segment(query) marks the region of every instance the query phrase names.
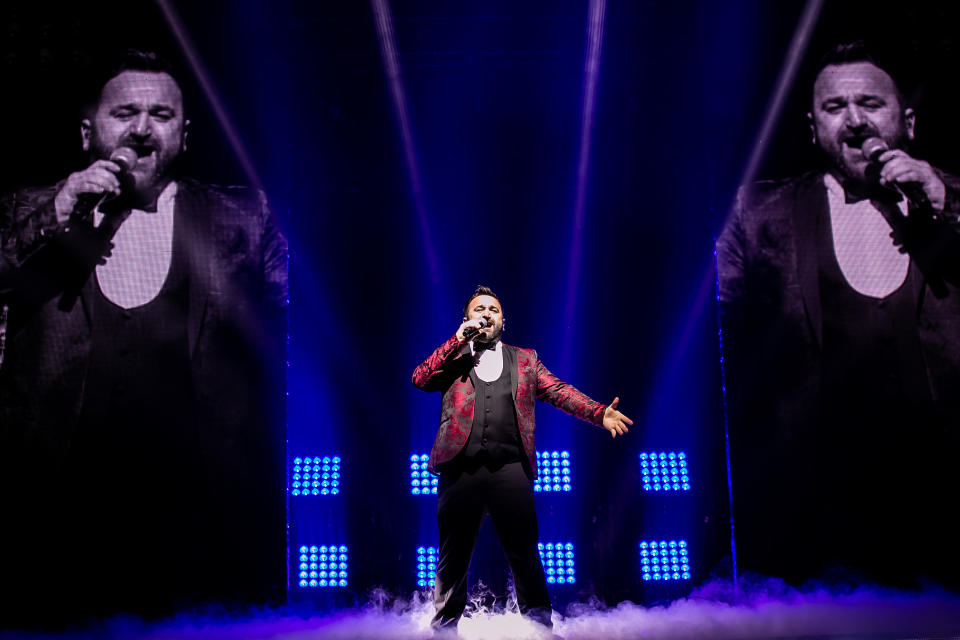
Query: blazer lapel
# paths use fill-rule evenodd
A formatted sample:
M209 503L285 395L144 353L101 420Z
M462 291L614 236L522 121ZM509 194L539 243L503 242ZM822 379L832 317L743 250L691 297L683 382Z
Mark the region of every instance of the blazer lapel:
M200 333L209 311L211 295L216 291L214 263L216 258L213 254L214 236L211 222L202 197L193 184L189 182L180 182L175 201L175 236L179 233L179 245L188 268L189 278L189 296L187 322L188 354L190 358L194 356Z
M827 223L829 219L828 204L825 186L822 181L822 174L817 174L799 188L792 211L792 222L794 229L794 248L798 280L810 330L818 347L823 345L822 311L819 287L819 273L817 231L818 225Z
M517 356L515 347L503 344L502 349L504 364L510 377L509 382L513 401L516 405L517 388L519 380Z

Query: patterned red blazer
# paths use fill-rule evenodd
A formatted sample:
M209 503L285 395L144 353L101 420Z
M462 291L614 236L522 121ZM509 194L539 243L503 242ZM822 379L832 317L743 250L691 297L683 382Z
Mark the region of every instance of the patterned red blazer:
M436 474L439 466L453 459L466 445L473 423L475 400L475 391L469 374L475 362L468 346L461 345L454 334L413 371L412 382L420 390L442 392L441 423L431 452L428 469ZM519 348L503 344L504 366L511 377L512 393L521 440L534 478L537 472L535 453L535 400L539 398L587 422L600 426L606 406L599 403L559 379L543 366L535 350Z

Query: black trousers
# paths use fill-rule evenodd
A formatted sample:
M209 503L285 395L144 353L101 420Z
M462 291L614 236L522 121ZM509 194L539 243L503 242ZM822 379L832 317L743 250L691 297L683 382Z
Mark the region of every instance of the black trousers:
M432 623L433 628L455 627L464 610L467 599L467 574L472 553L485 515L490 514L513 574L518 606L521 614L551 628L551 606L544 573L537 546L538 532L532 483L519 461L500 466L476 461L457 461L453 468L445 470L441 475L438 488L438 502L439 552L435 591L436 613Z

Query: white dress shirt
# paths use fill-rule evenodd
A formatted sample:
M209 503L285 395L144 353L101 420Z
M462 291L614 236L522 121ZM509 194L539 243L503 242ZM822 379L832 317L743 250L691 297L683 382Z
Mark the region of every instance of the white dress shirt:
M493 382L499 379L502 373L503 367L502 343L498 340L494 348L483 350L476 362L475 369L477 375L483 382ZM470 345L471 354L475 355L474 342L471 340Z
M866 296L880 299L886 297L898 289L906 281L910 260L909 255L900 251L891 238L891 227L872 203L867 199L847 204L843 187L831 174L825 174L824 181L827 190L834 251L845 279L854 290ZM907 200L901 200L898 204L903 214L907 214Z
M96 275L101 291L106 298L121 308L128 309L144 305L157 297L167 277L171 264L173 248L174 202L177 191L177 183L171 182L159 196L156 213L133 209L114 234L112 251L105 264L96 266ZM98 227L104 216L96 210L95 222Z

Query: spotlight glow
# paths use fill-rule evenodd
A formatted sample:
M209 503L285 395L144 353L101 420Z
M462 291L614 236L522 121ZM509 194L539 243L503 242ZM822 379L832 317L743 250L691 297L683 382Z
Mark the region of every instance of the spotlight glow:
M574 543L551 542L538 544L538 549L548 584L574 584L576 580Z
M337 496L340 492L340 468L341 458L337 456L314 457L294 457L290 479L290 491L293 496Z
M427 470L427 466L429 458L429 454L412 454L409 459L410 461L410 490L412 495L437 495L438 478Z
M330 545L314 546L301 545L298 550L298 587L307 589L318 588L344 588L348 586L348 549L346 545Z
M664 451L656 452L639 453L639 461L643 490L650 492L689 491L691 487L689 472L686 455L684 451L668 452Z
M438 548L431 546L426 547L422 546L417 548L417 559L416 574L418 587L423 588L433 588L435 585L436 572L438 555Z
M688 580L692 577L687 544L685 540L653 540L638 542L642 580L646 582L666 582Z
M534 492L568 492L572 490L570 461L570 455L568 451L536 451L537 463L537 478L534 484Z

